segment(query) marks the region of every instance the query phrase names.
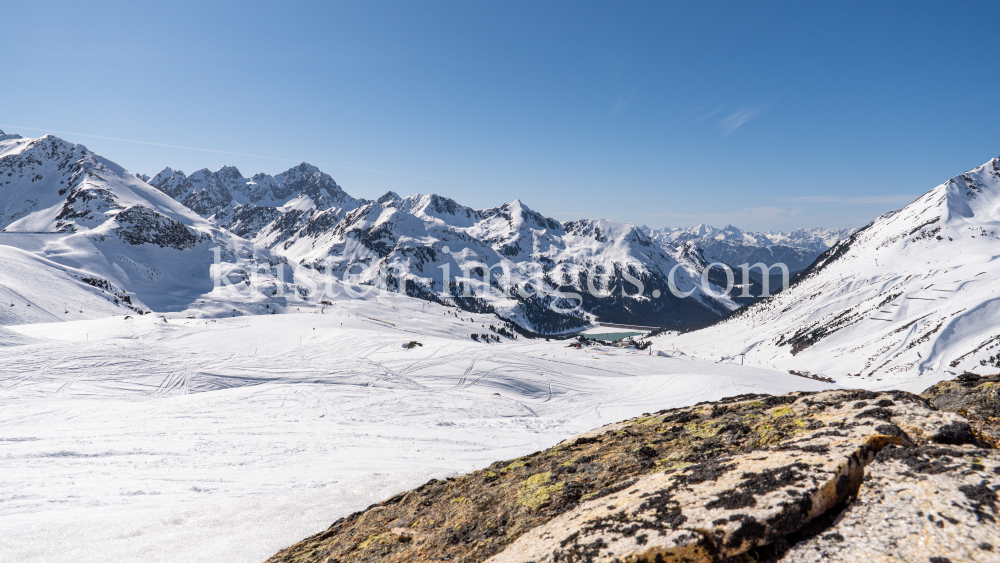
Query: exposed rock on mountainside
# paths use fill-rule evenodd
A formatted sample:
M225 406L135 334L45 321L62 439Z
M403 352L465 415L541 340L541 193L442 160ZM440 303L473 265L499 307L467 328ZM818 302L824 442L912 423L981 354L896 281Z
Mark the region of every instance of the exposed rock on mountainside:
M120 238L127 243L134 245L149 243L162 247L170 247L180 250L187 248L193 248L199 240L209 241L210 237L206 233L199 234L178 221L173 220L154 210L140 205L135 205L119 213L115 219L119 226L116 230Z
M329 529L276 554L269 563L392 561L437 561L509 563L591 561L721 561L796 560L853 561L894 540L914 542L907 549L917 560L946 561L955 545L972 560L987 561L1000 546L1000 527L996 527L1000 457L981 442L961 415L937 410L920 397L908 393L851 390L769 396L748 395L649 415L600 428L546 450L452 479L431 482L335 522ZM894 530L888 536L840 545L839 538L856 536L894 507ZM914 500L905 511L896 506L905 497ZM915 533L931 539L923 543L913 540ZM929 486L939 487L943 494L935 497ZM963 534L950 543L949 535Z

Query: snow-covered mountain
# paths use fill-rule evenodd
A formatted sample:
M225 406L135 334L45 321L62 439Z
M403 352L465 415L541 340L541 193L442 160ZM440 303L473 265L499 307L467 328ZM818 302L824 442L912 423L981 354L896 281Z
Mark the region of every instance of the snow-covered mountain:
M247 280L252 272L275 285L281 258L215 225L123 168L80 145L49 135L34 139L0 133L0 250L4 255L4 282L0 287L0 295L11 303L0 314L0 323L6 324L86 318L117 312L182 311L217 291L213 271L228 283ZM261 300L248 289L241 294L249 304ZM219 306L216 313L233 311L231 297L225 306Z
M600 322L674 327L708 323L753 299L723 292L728 280L720 269L707 271L708 287L700 282L710 262L773 262L792 252L800 262L811 258L836 232L744 233L736 228L651 231L626 223L595 219L561 223L534 211L519 201L480 211L433 193L402 197L392 191L373 201L351 197L328 175L306 162L277 175L257 174L247 179L237 168L203 169L189 175L169 167L152 177L132 173L81 146L50 136L32 140L3 134L0 145L0 244L27 252L75 291L80 283L89 283L108 303L140 309L236 314L317 305L361 284L460 306L466 310L493 312L527 329L549 335ZM244 295L226 295L213 273L222 271L229 286L248 288ZM91 308L75 307L50 303L49 318ZM760 292L759 278L748 281L753 296ZM36 291L22 301L41 300ZM26 286L13 293L35 291Z
M233 207L242 205L254 207L325 210L331 208L354 209L364 202L353 198L346 194L332 178L314 166L304 163L276 176L258 174L249 179L243 177L237 168L228 166L213 172L202 168L189 176L167 167L147 182L204 217L210 217L222 210L230 212Z
M719 229L705 224L692 228L672 228L652 229L643 225L642 230L660 244L671 247L689 241L702 250L706 259L711 262L718 261L734 266L741 264L762 262L769 265L784 262L792 273L805 269L821 254L837 242L850 236L856 229L837 229L827 228L797 229L787 234L779 231L767 232L744 231L731 225Z
M33 287L27 274L4 289L14 304L41 310L42 293L54 295L42 315L11 317L10 323L103 314L123 308L218 315L281 310L289 306L314 306L349 291L341 281L349 273L353 282L458 305L468 310L495 312L531 330L548 333L589 325L595 320L636 324L676 326L708 322L738 306L731 298L705 293L698 282L705 260L685 248L663 249L633 225L600 220L559 223L518 202L478 211L434 194L403 197L391 192L374 201L351 198L328 175L305 163L275 176L259 174L248 179L232 166L188 174L167 168L152 178L132 173L83 147L49 135L35 140L4 134L0 140L0 245L20 250L17 260L60 281L42 289ZM108 303L108 307L80 306L79 289ZM668 291L667 275L673 270L677 288L694 292L679 299ZM226 286L248 287L244 295L226 295ZM217 271L224 273L222 287L215 281Z
M401 197L391 191L373 202L348 196L331 177L304 163L275 177L259 174L248 180L232 166L188 175L166 168L149 182L214 223L267 248L291 262L341 279L349 268L363 280L427 299L453 301L470 310L490 310L538 332L560 332L596 321L671 326L707 322L738 307L738 301L704 292L698 282L707 262L687 245L657 245L636 226L601 219L562 223L535 212L519 201L480 211L435 194ZM681 299L668 292L667 276L676 265L675 282L680 291L694 290L690 298ZM582 303L581 309L569 314L554 313L552 305L565 310ZM566 300L559 291L580 295ZM589 291L587 271L596 292ZM487 268L490 282L482 282ZM452 282L444 288L444 276ZM716 276L709 280L724 285Z
M967 371L994 372L1000 367L1000 298L994 283L1000 276L1000 244L1000 157L935 187L899 212L888 212L827 251L785 291L755 303L708 328L683 335L669 334L659 338L715 358L745 353L746 362L825 374L846 382L859 377L883 381L888 386L918 375L920 386Z

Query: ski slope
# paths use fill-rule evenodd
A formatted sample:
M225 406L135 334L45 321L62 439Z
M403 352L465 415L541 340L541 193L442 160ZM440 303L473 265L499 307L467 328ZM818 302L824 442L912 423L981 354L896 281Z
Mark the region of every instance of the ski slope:
M128 310L122 305L116 305L106 293L81 281L91 273L58 264L32 253L10 246L0 244L0 325L28 324L99 318ZM0 243L10 236L0 235Z
M357 509L420 483L533 452L588 429L641 413L749 392L772 393L830 388L828 384L763 369L636 353L616 348L569 349L565 342L505 339L492 345L471 341L470 332L487 333L492 316L472 314L393 293L276 315L191 320L182 315L111 317L8 326L0 334L0 402L0 562L256 562Z

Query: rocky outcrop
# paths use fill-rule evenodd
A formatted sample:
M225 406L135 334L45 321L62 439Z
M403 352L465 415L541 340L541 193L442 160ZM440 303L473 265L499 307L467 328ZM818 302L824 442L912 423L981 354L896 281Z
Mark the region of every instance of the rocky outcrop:
M210 240L209 234L200 233L175 220L174 220L151 208L139 205L135 205L119 213L115 219L119 226L114 230L124 242L136 246L147 243L163 247L169 247L181 250L194 247L198 242Z
M792 418L801 428L765 452L757 451L714 460L674 472L656 473L600 501L587 503L524 535L489 563L565 561L713 561L737 555L757 546L770 544L800 529L804 524L855 496L864 476L864 467L888 444L908 446L941 437L941 428L953 428L962 438L972 439L967 425L952 414L933 411L915 397L901 393L829 392L801 398L768 413L768 418ZM743 404L721 408L745 418Z
M921 396L929 401L936 408L961 414L969 420L975 433L994 448L1000 447L1000 375L981 376L973 373L966 373L951 381L943 381L924 391Z
M329 529L276 554L269 562L435 561L507 563L685 561L872 561L866 554L886 552L884 560L916 561L979 560L986 561L1000 543L996 497L1000 484L996 452L986 449L963 416L933 408L925 399L909 393L853 390L768 396L742 396L648 415L600 428L546 450L452 479L432 482L335 522ZM879 538L839 541L864 536L869 527L884 527L888 515L893 529ZM914 544L901 551L891 547L900 542Z
M1000 509L997 494L1000 484L1000 452L967 446L945 446L930 445L914 448L888 447L879 452L855 500L828 530L795 546L780 560L792 563L816 563L832 561L887 562L891 561L970 562L995 562L1000 560L1000 532L997 521Z

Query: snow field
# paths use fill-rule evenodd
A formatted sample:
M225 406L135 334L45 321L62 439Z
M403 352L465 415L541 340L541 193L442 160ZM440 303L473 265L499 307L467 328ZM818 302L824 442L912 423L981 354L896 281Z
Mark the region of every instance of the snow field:
M827 384L768 370L635 353L615 348L568 349L563 342L512 340L491 344L476 343L468 337L497 319L386 294L299 313L212 319L163 318L151 315L8 327L0 336L8 344L0 350L0 562L45 561L253 562L330 525L335 519L420 483L533 452L592 428L638 414L748 392L778 393L829 388ZM408 350L403 345L413 339L423 344Z

